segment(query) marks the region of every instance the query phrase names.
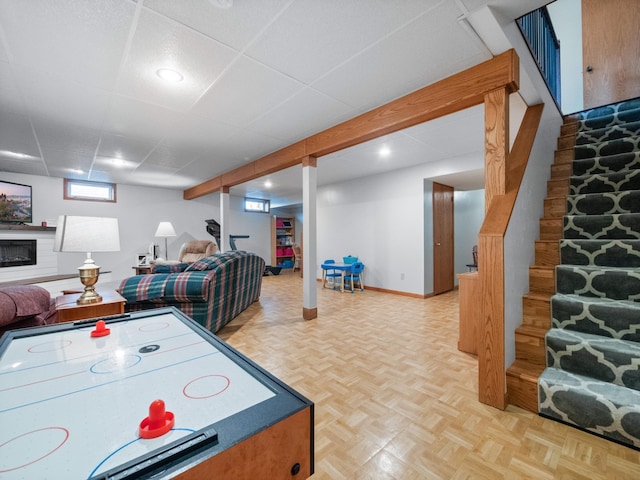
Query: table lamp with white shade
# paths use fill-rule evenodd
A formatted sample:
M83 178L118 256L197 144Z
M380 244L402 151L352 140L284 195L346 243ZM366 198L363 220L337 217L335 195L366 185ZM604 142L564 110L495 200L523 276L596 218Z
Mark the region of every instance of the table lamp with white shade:
M171 223L167 221L163 221L159 223L159 224L155 233L155 237L164 237L165 241L165 260L168 260L168 249L167 238L170 237L176 236L175 230Z
M91 252L111 252L120 251L118 222L117 218L102 217L69 216L63 215L58 218L54 247L55 252L86 252L87 257L83 265L78 268L81 282L85 287L84 292L77 300L77 304L88 304L100 302L102 298L95 290L94 285L98 282L100 268L91 257Z

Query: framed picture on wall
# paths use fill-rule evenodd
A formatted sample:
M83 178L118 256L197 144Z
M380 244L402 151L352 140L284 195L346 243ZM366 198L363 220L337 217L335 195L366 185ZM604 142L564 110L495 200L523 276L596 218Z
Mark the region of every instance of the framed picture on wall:
M139 266L148 266L149 262L148 253L144 253L146 254L138 254L136 260L136 265Z

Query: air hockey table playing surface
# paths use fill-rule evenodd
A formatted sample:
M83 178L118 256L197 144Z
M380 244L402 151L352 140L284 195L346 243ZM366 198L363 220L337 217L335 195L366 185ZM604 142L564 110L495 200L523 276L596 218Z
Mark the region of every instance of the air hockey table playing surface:
M313 404L174 308L166 308L107 319L108 336L94 337L90 334L97 329L95 320L13 331L5 335L0 343L0 477L4 479L61 478L143 478L162 474L163 478L177 476L245 441L298 412L307 411L310 422L301 459L284 460L302 469L299 479L311 475L313 468ZM160 399L175 422L169 432L150 439L140 438L140 424L150 415L150 405ZM288 478L295 471L287 467L282 476Z

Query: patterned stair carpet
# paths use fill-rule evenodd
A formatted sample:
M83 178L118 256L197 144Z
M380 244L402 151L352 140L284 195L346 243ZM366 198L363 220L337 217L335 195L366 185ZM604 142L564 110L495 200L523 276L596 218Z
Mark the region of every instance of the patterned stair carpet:
M556 269L556 294L551 297L552 327L546 335L546 368L538 381L538 412L542 415L582 429L636 449L640 449L640 118L640 98L582 113L576 138L575 155L560 250L560 264Z

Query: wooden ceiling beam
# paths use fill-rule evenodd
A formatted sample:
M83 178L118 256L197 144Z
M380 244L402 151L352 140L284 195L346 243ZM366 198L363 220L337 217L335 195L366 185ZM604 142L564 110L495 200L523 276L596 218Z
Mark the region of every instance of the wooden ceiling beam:
M487 61L444 79L335 126L318 133L296 143L188 189L183 192L183 198L187 200L194 199L217 191L224 186L233 186L299 164L306 155L321 156L391 133L483 103L485 94L499 88L506 88L509 93L516 91L519 87L519 60L514 50L510 50Z

